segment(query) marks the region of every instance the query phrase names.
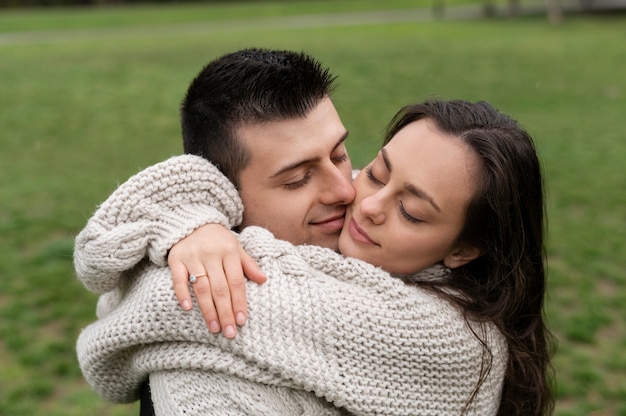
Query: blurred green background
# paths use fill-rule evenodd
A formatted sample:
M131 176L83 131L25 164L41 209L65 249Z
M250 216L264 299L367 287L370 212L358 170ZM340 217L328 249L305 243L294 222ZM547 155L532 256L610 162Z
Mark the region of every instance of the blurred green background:
M524 13L514 18L475 18L485 5L447 1L444 18L432 19L432 3L425 1L321 1L205 3L84 8L0 9L0 415L138 415L137 404L121 406L102 402L83 381L75 359L74 344L80 329L94 319L96 297L84 290L74 275L72 261L73 239L99 204L132 173L182 151L177 109L189 82L205 63L223 53L250 46L303 50L319 58L340 77L335 103L350 134L348 145L356 168L364 165L377 151L385 125L402 105L432 96L486 100L521 121L534 135L545 170L549 201L549 269L548 320L560 343L554 360L557 376L557 415L626 415L626 176L626 13L567 13L560 25L550 24L545 13ZM539 7L520 3L523 11Z

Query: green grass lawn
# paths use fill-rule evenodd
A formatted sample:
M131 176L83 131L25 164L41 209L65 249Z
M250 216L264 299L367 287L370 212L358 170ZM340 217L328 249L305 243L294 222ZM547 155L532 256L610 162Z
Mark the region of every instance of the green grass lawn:
M519 119L534 134L544 164L549 195L549 293L546 312L560 345L554 361L557 373L557 415L626 415L626 222L626 44L624 40L626 17L568 17L562 26L549 26L544 16L506 20L374 22L364 14L332 20L326 13L369 12L379 7L401 10L417 3L408 1L355 1L347 2L320 1L209 6L205 5L13 12L0 11L0 404L0 415L138 415L137 405L121 406L103 403L83 381L75 359L74 344L80 329L94 319L96 297L83 289L74 276L72 262L73 238L96 208L117 185L142 168L182 151L177 109L190 80L206 62L220 54L250 46L306 50L323 61L340 77L335 103L350 133L349 148L357 168L370 159L378 147L385 124L400 106L432 96L486 100Z

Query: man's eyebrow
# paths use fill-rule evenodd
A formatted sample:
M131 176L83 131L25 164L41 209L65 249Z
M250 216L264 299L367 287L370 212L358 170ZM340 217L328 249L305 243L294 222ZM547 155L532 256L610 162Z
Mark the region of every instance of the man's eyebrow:
M349 131L346 130L344 134L342 135L333 148L333 151L337 149L339 147L345 142L349 135Z
M321 159L317 157L315 158L302 160L294 162L282 167L275 173L268 177L270 179L276 178L286 172L290 171L299 167L306 164L317 162ZM332 151L334 151L344 143L350 133L346 131L333 147Z
M427 193L423 190L410 183L405 183L405 188L408 192L417 197L430 203L434 207L437 212L441 212L440 208L433 198ZM381 155L385 165L390 173L392 172L392 165L388 157L386 149L382 147L381 151Z

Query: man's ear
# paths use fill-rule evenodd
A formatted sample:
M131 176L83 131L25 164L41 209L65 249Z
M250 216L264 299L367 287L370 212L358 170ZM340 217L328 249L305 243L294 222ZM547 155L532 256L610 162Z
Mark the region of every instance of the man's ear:
M452 250L443 260L444 265L450 269L454 269L462 266L474 260L482 255L481 250L476 247L469 245L465 244L461 244Z

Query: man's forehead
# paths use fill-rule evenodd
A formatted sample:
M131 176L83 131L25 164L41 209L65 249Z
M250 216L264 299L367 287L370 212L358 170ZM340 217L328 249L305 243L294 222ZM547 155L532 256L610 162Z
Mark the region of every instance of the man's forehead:
M274 123L269 124L260 124L246 127L241 130L239 136L243 144L250 153L252 163L259 163L277 165L289 165L302 160L327 157L336 149L342 146L348 136L347 130L341 125L333 131L313 131L305 129L301 130L293 128L282 128Z
M348 134L339 117L330 99L324 99L305 117L287 119L261 123L251 123L244 125L237 129L237 133L250 155L250 163L248 167L252 169L259 168L258 174L262 174L268 177L278 175L287 170L295 169L300 165L308 163L315 163L329 158L334 151L343 144Z

